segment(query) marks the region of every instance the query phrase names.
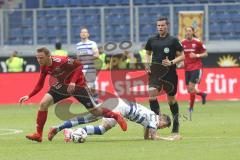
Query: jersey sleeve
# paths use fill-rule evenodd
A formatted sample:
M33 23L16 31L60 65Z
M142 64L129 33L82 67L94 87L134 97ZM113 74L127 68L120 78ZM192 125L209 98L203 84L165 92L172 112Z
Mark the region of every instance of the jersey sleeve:
M82 70L83 66L82 65L79 61L74 59L68 58L68 63L67 61L68 65L70 65L74 67L74 69L72 73L71 73L72 75L70 79L70 82L75 83L76 83L78 79L82 79L83 75Z
M92 48L93 52L100 52L98 51L98 47L96 43L96 42L93 42L93 47Z
M145 49L149 51L152 51L151 41L151 37L150 40L149 38L146 44Z
M200 41L198 44L199 49L199 53L202 53L206 51L206 48L204 44Z
M176 51L182 52L183 51L183 47L181 42L180 42L178 38L175 38L174 40L174 44Z
M43 70L41 70L39 78L37 83L36 86L35 86L33 91L28 95L29 97L30 98L35 95L43 88L45 79L47 75L47 73Z

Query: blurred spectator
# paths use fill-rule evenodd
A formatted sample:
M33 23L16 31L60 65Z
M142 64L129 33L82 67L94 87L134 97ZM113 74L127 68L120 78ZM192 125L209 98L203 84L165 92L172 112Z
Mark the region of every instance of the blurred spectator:
M61 42L57 42L55 45L55 48L56 50L52 52L52 55L57 56L66 56L64 57L68 56L68 52L64 50L62 50L62 46Z
M144 63L146 62L146 55L145 44L142 44L141 49L140 51L139 49L139 53L141 57L141 62Z
M133 53L128 51L124 51L124 52L119 61L119 66L118 64L119 69L136 69L136 65L138 63L136 63L137 61Z
M26 63L23 58L18 57L18 52L16 51L14 51L11 56L11 57L6 60L6 64L8 69L8 72L23 72L23 68L25 63Z
M105 54L102 46L99 46L98 48L99 54L99 58L95 60L95 63L96 69L100 70L104 70L108 68L108 67L106 66L110 64L107 64L107 58L106 54Z

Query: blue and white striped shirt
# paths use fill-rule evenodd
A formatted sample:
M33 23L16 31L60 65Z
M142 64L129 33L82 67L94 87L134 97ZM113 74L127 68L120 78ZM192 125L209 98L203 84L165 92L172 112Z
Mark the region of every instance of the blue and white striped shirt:
M83 73L87 73L85 72L92 73L90 72L96 73L96 69L94 63L95 57L93 56L95 52L98 52L98 48L96 42L89 40L85 42L80 42L76 44L77 54L77 59L80 60L83 65Z

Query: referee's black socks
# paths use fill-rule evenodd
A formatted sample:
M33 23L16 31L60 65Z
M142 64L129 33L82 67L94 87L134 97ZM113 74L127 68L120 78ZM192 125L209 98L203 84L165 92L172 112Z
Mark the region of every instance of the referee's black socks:
M172 112L173 120L173 124L172 133L178 133L179 131L179 107L177 102L173 104L169 104L171 112Z
M157 99L153 99L155 100L149 100L151 110L156 114L159 115L160 111L160 107Z

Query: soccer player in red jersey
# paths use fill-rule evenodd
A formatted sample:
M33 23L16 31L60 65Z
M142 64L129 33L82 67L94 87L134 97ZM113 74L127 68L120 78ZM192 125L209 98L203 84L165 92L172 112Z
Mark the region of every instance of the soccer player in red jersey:
M119 124L124 131L127 130L127 125L125 121L121 115L113 112L105 108L101 107L97 107L93 101L93 99L89 93L87 89L85 80L84 76L82 72L82 64L78 61L67 57L53 56L50 55L50 51L47 48L44 47L37 49L36 57L38 62L40 65L40 76L37 84L32 92L28 95L24 96L18 102L22 103L26 101L30 98L35 95L43 88L45 79L47 75L50 75L50 87L49 92L45 94L40 103L40 107L37 114L36 125L37 123L36 129L36 133L30 134L25 137L31 140L41 142L42 140L42 134L45 123L47 119L48 109L52 104L56 103L61 100L67 98L71 96L75 97L76 99L84 105L89 112L96 116L101 116L109 118L114 118ZM57 133L55 128L51 128L47 138L51 141L53 136Z
M208 54L206 51L205 45L198 39L196 38L194 28L192 27L186 27L186 39L183 40L182 43L184 50L185 58L184 62L185 74L185 79L188 91L190 95L190 99L189 110L190 114L193 110L195 99L195 95L197 95L201 96L202 100L202 104L206 104L206 98L207 94L198 90L196 87L196 83L200 83L202 72L202 62L201 58L204 58L208 56Z

